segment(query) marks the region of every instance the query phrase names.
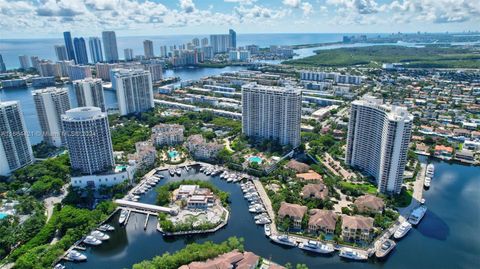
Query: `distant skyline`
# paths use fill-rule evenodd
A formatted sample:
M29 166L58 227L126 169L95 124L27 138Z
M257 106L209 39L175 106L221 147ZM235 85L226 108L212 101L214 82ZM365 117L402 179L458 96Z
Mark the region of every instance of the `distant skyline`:
M115 30L118 36L140 36L161 35L227 33L229 28L234 28L239 34L246 33L384 33L407 32L459 32L480 30L480 0L210 0L53 0L0 0L0 39L25 38L50 38L61 37L63 31L71 31L74 36L99 36L103 30Z

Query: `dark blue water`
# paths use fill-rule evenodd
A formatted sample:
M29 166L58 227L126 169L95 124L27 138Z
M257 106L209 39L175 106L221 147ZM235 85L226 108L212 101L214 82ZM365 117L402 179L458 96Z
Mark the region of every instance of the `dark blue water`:
M167 252L173 252L192 242L202 242L209 240L219 243L231 236L244 237L246 249L279 263L305 263L311 268L384 268L477 268L480 263L480 239L477 230L480 225L478 192L480 188L480 168L442 162L435 162L436 172L431 188L425 195L429 209L425 217L416 229L412 229L408 235L399 242L395 251L384 261L372 261L362 263L342 261L337 255L329 257L308 254L296 248L286 248L271 243L264 235L262 227L254 224L252 216L248 211L248 203L244 200L239 185L227 183L215 177L211 178L191 170L187 178L210 180L221 189L231 194L231 217L227 226L214 234L187 237L165 238L155 230L156 221L153 217L149 220L147 230L143 230L145 215L133 214L126 227L117 227L117 215L111 222L117 228L110 241L99 246L87 249L88 262L79 264L68 263L66 268L129 268L135 263ZM141 198L141 202L154 203L156 193L152 191ZM178 177L171 178L167 173L163 173L166 179L159 184L181 179Z

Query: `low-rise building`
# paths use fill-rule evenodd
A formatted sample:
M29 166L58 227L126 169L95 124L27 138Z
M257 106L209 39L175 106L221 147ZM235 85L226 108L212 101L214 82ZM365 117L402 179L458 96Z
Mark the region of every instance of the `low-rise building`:
M288 217L292 220L294 229L295 228L301 228L303 218L308 208L305 206L300 205L296 204L291 204L286 202L282 202L280 208L278 212L278 218L283 219L286 217Z
M207 188L201 188L197 185L180 185L176 191L175 200L182 200L186 202L187 208L192 209L201 209L206 210L215 203L215 199L211 190Z
M292 159L286 165L287 168L294 170L298 173L306 173L310 170L310 166L304 163L302 163Z
M312 209L309 213L310 213L308 224L308 232L315 233L322 232L326 234L333 234L335 229L336 223L338 217L333 210Z
M184 141L184 126L177 124L158 124L152 128L152 134L151 138L154 145L158 146L169 145L173 145L181 143Z
M187 138L186 146L191 155L196 159L207 160L215 158L220 150L223 149L223 145L212 142L207 142L202 135L193 135Z
M136 170L136 165L117 165L114 170L101 173L87 175L71 176L71 183L72 187L87 188L85 187L97 188L103 186L110 187L122 183L126 181L130 182L134 177Z
M148 141L141 141L143 142L139 142L135 143L136 152L133 154L129 154L128 157L129 161L135 161L136 164L139 169L148 168L154 165L156 160L157 154L156 150L152 143Z
M359 212L372 212L379 213L383 212L385 205L384 201L380 198L372 195L364 195L357 198L354 203Z
M446 146L442 145L436 145L434 149L434 156L437 157L449 160L450 159L452 158L453 154L453 148L451 147Z
M348 241L368 241L372 238L373 234L373 227L374 219L370 217L358 216L354 216L342 215L342 239Z

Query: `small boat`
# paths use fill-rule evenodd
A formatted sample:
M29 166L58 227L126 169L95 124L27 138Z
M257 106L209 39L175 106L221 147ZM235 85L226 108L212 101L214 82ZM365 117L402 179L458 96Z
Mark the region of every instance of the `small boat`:
M426 172L426 176L431 177L429 178L433 178L434 174L434 165L432 164L428 164L427 167Z
M305 243L300 243L299 246L300 249L309 251L323 254L327 254L331 253L335 251L334 247L330 244L323 244L319 242L312 240L310 240Z
M175 174L175 170L172 168L169 169L169 174L172 176L176 175Z
M187 164L184 168L187 173L190 169L190 168Z
M422 198L420 202L423 206L424 205L426 201L425 198Z
M70 260L79 262L80 261L86 261L87 259L86 255L83 254L75 250L71 250L66 256L68 260L69 259Z
M339 256L343 258L354 260L363 261L368 259L368 255L364 254L362 254L350 248L342 248L340 251Z
M293 247L297 246L297 243L294 241L290 239L288 235L277 235L279 236L274 235L270 237L271 240L276 243Z
M118 224L123 224L125 221L128 215L128 211L124 209L122 209L120 214L118 222L120 223Z
M427 188L429 188L431 183L431 178L429 177L425 177L424 183L424 187Z
M399 239L405 236L409 231L412 227L412 225L407 221L405 221L398 227L394 234L394 238L397 239Z
M262 214L259 214L255 216L254 215L254 220L258 220L262 218L268 218L268 214L264 213L260 213Z
M93 245L99 245L103 242L102 241L94 237L94 236L89 235L82 241L86 244Z
M60 264L56 264L53 268L54 269L65 269L66 268L65 265Z
M422 205L417 208L413 210L408 219L409 223L413 224L411 225L416 225L421 221L425 214L427 210L427 207L424 205Z
M104 224L100 226L96 229L103 232L111 231L114 231L115 229L112 225L106 224Z
M377 258L383 258L385 257L395 248L396 244L393 240L387 239L386 239L376 251L375 254Z
M206 168L207 167L203 166L198 170L201 172L203 172Z
M181 169L180 168L176 168L175 171L175 173L179 176L181 176Z
M264 227L264 231L266 236L269 237L271 235L271 231L270 224L265 224Z
M255 221L255 224L260 225L270 224L271 222L271 220L267 218L262 218L260 219Z
M91 232L91 233L89 234L97 239L104 241L105 240L109 240L110 238L110 236L102 232L96 230L96 231Z

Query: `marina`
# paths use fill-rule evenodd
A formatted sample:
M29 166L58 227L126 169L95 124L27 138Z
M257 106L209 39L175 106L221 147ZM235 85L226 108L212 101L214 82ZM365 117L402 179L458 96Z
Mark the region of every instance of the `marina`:
M232 213L228 225L214 233L206 235L198 235L187 237L170 237L166 238L156 231L156 218L149 217L146 230L143 230L146 216L132 211L129 222L124 226L119 226L118 222L119 212L107 223L115 227L115 231L110 233L111 239L98 246L87 248L84 252L88 259L86 263L67 263L67 268L126 268L139 261L166 252L173 252L183 247L185 243L210 241L220 242L233 235L245 238L245 248L282 264L289 262L304 263L311 268L328 265L332 268L347 268L351 267L350 259L342 258L338 255L320 255L294 247L274 244L265 235L265 227L261 225L256 225L254 217L248 211L249 203L244 197L241 185L229 183L218 176L211 177L199 172L199 166L191 166L190 172L182 172L182 178L209 180L221 189L231 194L230 212ZM368 262L357 264L363 268L381 268L385 266L389 268L404 268L402 262L406 259L415 264L424 268L429 268L433 266L446 267L455 267L456 262L449 257L439 257L437 252L453 247L457 247L468 253L475 253L475 249L467 248L471 241L465 241L465 245L456 244L446 247L445 240L459 239L460 231L476 223L473 207L469 207L463 212L458 212L455 208L457 203L465 203L473 197L463 195L465 188L479 187L477 174L474 168L445 163L441 163L436 166L435 184L430 190L424 194L429 203L429 208L423 220L416 227L411 229L396 247L394 253L390 253L387 259L379 261L370 258ZM470 223L455 221L445 218L446 214L452 214L444 209L450 209L463 215ZM146 203L154 203L156 195L152 189L141 196L139 202ZM168 170L158 172L165 175L165 179L160 181L159 186L177 178L169 179ZM476 263L473 258L466 258L461 263L465 265L472 265ZM447 191L442 188L445 184L455 186ZM455 178L441 176L454 173ZM257 186L256 181L244 187ZM278 233L271 224L271 233ZM461 197L458 202L453 197ZM141 247L149 244L151 248ZM267 213L271 210L266 205ZM420 251L424 255L417 255ZM262 196L261 189L258 195ZM447 220L448 224L443 221Z

